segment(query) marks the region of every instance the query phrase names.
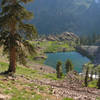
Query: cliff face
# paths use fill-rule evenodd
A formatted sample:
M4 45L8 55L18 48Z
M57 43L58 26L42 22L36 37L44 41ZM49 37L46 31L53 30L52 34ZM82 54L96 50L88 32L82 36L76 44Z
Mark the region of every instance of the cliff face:
M76 49L82 54L91 58L92 58L94 64L98 65L99 63L100 65L100 46L81 46Z

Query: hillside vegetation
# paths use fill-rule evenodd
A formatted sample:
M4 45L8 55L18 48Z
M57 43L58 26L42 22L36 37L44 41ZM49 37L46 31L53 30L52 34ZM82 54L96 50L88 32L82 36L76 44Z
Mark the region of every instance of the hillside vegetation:
M96 87L97 81L95 80L91 82L89 82L88 87L84 87L83 80L78 74L71 72L69 74L65 75L60 79L57 78L56 71L50 67L48 66L43 65L33 62L28 61L27 64L27 66L23 66L18 64L16 68L16 72L13 76L9 74L10 75L3 75L1 72L3 72L7 70L9 65L8 62L4 56L3 59L1 55L0 61L0 98L3 98L3 100L39 100L86 100L83 98L90 98L90 100L99 100L100 94L99 96L100 90L95 88L98 88Z
M0 75L0 99L2 98L4 100L40 100L38 99L42 100L84 100L84 98L91 98L91 100L95 100L92 98L96 98L94 99L99 100L99 96L100 91L96 89L90 88L83 88L80 83L81 81L76 80L79 79L78 76L73 76L72 75L72 73L68 75L67 76L67 81L66 78L60 79L56 78L56 74L51 71L51 73L48 72L48 70L45 72L40 72L43 70L37 70L32 67L27 68L23 66L19 65L17 67L16 74L12 76ZM8 63L2 62L0 60L0 72L7 70L8 66ZM73 78L73 77L74 77L74 81ZM86 95L87 92L87 97ZM70 83L71 81L71 85ZM78 92L79 91L81 92ZM67 98L68 97L70 98ZM81 96L81 99L80 98ZM72 98L74 99L71 99Z

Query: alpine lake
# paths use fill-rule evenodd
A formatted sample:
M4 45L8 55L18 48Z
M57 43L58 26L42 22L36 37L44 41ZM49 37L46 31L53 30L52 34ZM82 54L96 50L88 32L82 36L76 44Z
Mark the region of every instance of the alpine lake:
M46 53L47 57L47 58L44 64L48 65L56 69L56 65L58 61L61 61L62 63L63 70L65 73L65 63L67 59L70 59L72 61L74 68L74 70L78 72L79 73L83 72L82 71L82 68L84 64L90 62L90 59L84 56L79 53L74 51L75 52L64 52L50 53Z

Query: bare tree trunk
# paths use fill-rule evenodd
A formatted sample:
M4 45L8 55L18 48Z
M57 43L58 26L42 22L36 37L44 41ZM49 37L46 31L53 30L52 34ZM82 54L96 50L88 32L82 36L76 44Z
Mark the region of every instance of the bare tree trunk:
M16 69L16 51L15 47L14 47L10 49L10 62L8 72L11 72L15 73Z
M10 56L9 61L9 66L8 73L11 72L15 73L16 71L16 53L15 40L16 42L15 37L15 29L16 31L15 27L16 29L16 25L17 24L13 23L12 22L11 27L10 39L10 43L9 56Z

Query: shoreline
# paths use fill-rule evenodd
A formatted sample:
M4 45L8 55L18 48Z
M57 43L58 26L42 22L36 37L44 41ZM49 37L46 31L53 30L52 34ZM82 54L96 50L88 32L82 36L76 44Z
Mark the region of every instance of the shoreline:
M67 52L73 52L77 50L69 50L67 51L57 51L51 52L53 51L49 52L43 52L46 53L56 53Z

